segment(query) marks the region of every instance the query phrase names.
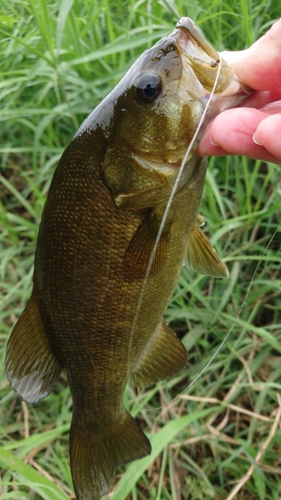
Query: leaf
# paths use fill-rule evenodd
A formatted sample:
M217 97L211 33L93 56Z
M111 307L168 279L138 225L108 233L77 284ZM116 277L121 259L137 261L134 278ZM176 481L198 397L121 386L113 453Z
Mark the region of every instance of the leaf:
M34 447L40 447L51 442L52 441L57 439L65 433L69 431L69 423L48 431L31 435L27 438L22 439L11 442L5 445L5 450L13 450L20 449L18 456L23 457L29 453Z
M265 500L266 496L266 483L264 475L259 469L256 469L253 473L253 478L255 485L255 489L257 493L259 500Z
M68 500L68 498L61 489L57 487L54 483L45 477L37 471L31 466L18 459L15 455L1 447L0 448L0 462L4 463L8 469L14 472L23 478L25 486L30 487L34 491L40 495L42 499L47 500Z
M59 13L57 21L57 45L58 53L59 53L61 45L62 40L62 36L67 16L68 16L70 10L71 10L74 0L62 0L59 11Z
M85 56L73 59L71 61L63 62L61 65L61 71L67 71L70 67L74 67L75 65L88 63L96 60L100 60L105 57L109 55L116 54L128 50L130 50L141 47L142 45L149 44L153 42L158 39L167 35L167 30L158 30L160 31L155 31L152 35L148 35L136 38L135 39L131 38L128 40L122 41L110 46L103 47Z

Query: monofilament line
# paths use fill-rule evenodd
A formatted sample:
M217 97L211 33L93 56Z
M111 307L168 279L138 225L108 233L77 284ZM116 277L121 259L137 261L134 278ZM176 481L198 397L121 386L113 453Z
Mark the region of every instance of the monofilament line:
M256 267L252 277L244 299L242 304L230 329L224 338L207 364L202 370L188 386L177 396L171 402L171 403L183 394L196 383L198 379L202 376L211 364L224 345L228 339L233 330L236 325L239 318L244 308L257 273L259 267L268 249L276 234L279 230L281 226L278 226L274 233L271 237Z
M143 282L132 326L130 334L129 346L128 353L128 358L130 355L134 336L139 315L140 310L142 303L150 272L163 231L170 208L178 187L187 159L191 151L198 136L200 130L204 122L207 112L216 89L221 69L221 58L219 54L219 62L218 69L212 90L210 94L203 112L193 137L190 143L184 156L177 176L174 185L167 203L163 217L150 257ZM129 368L129 362L128 365Z
M268 249L276 234L281 228L280 224L271 237L256 267L252 277L244 299L242 305L241 305L234 321L230 329L221 343L218 347L213 355L206 365L196 377L190 383L186 388L173 399L169 403L169 407L173 403L197 382L200 377L205 373L208 368L212 363L222 348L225 344L237 323L238 320L244 308L247 301L248 297L256 276L258 269ZM150 411L156 411L161 409L161 407L156 408L152 408L154 409Z

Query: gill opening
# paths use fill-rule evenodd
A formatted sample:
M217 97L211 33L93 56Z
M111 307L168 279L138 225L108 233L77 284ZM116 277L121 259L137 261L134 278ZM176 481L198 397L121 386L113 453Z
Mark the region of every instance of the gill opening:
M182 160L181 165L172 190L165 209L161 224L160 225L153 249L150 256L145 275L143 281L139 298L135 313L133 322L130 333L128 351L128 360L131 355L134 337L141 307L143 300L145 291L152 266L161 237L164 229L168 214L170 209L180 181L185 165L203 124L209 107L217 86L222 64L220 54L219 55L219 62L215 80L212 90L207 101L201 117L191 141ZM129 375L127 371L127 380ZM129 368L129 363L127 365Z

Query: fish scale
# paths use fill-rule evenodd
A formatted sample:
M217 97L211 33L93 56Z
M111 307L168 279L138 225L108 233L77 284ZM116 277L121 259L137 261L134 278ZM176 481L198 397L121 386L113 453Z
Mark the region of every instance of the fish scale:
M180 165L191 142L216 78L218 55L199 33L190 19L183 18L172 33L141 55L114 89L84 122L66 149L54 174L41 221L36 252L32 294L10 337L7 347L6 368L9 381L19 395L28 402L36 402L51 391L62 370L66 370L73 400L73 414L70 432L70 455L73 483L78 500L98 500L108 489L116 467L149 454L151 449L148 439L123 405L123 394L127 383L143 386L171 377L181 371L187 364L188 355L183 345L165 322L163 315L176 285L184 262L197 271L214 276L226 277L227 270L201 230L202 219L198 214L206 171L206 160L195 157L196 140L185 164L181 178L177 178ZM249 94L249 90L240 85L229 66L222 61L221 70L204 126L223 109L239 105ZM177 186L156 247L158 234L173 186Z

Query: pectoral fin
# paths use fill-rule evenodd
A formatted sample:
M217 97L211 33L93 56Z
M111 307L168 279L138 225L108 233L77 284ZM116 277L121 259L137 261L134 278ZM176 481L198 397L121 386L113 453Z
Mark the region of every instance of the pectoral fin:
M6 372L11 385L20 396L27 402L36 402L49 394L57 380L62 370L61 366L55 358L48 341L40 313L37 300L33 292L23 312L15 326L8 341L6 357Z
M142 279L145 277L155 246L159 226L155 228L152 222L153 218L152 212L145 217L145 218L137 230L130 243L124 258L123 265L124 277L129 280ZM168 254L169 249L170 235L166 227L157 245L155 254L152 261L151 261L150 274L152 274L161 268Z
M186 262L186 266L191 269L205 275L223 278L230 276L228 270L220 259L215 250L205 235L200 228L197 223L193 227L189 236L187 247ZM198 223L202 224L203 218L197 219Z
M131 379L130 381L133 386L145 386L171 377L177 374L186 367L188 359L188 355L184 346L173 331L168 327L165 321L163 321L154 333L137 363L131 375Z

